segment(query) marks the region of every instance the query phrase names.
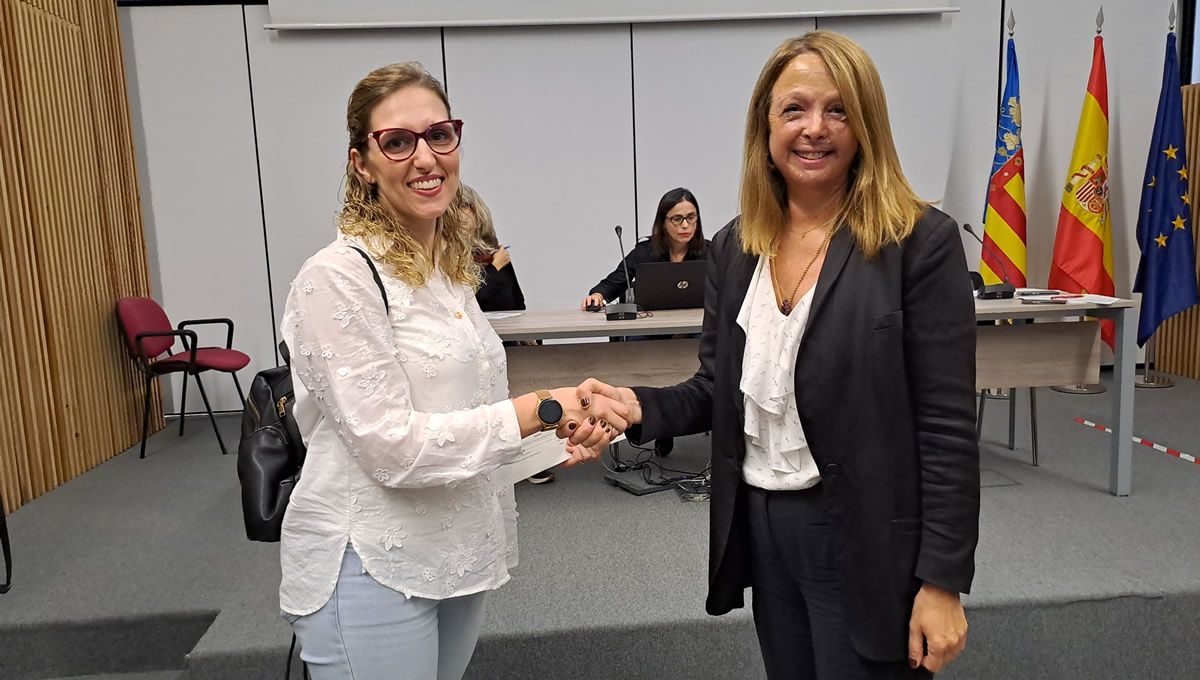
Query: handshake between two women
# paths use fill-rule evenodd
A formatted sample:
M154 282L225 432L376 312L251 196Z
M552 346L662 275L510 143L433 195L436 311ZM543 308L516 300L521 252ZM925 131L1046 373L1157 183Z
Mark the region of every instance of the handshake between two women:
M533 409L543 426L522 424L522 435L527 436L538 429L547 429L542 403L551 399L563 409L555 430L558 437L566 441L566 450L570 458L562 464L568 466L597 460L608 445L628 428L641 422L641 410L633 391L625 387L617 388L590 377L576 388L566 387L550 390L548 394L531 393L517 398L515 402L532 398L538 402ZM518 404L518 413L530 411Z

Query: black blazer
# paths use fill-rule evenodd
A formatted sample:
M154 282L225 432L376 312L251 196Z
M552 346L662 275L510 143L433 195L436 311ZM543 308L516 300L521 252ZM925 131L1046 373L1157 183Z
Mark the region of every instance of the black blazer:
M623 298L627 287L627 281L624 269L628 266L629 276L636 280L638 266L643 263L669 261L669 254L655 255L651 242L648 237L637 243L624 260L624 267L620 262L615 269L589 291L589 295L595 293L601 293L606 301L610 301ZM690 251L684 256L685 261L705 259L711 243L706 239L700 254L694 255Z
M501 311L526 310L526 304L520 285L515 273L514 265L510 262L506 267L498 270L490 263L481 263L482 269L482 280L480 288L476 291L476 298L482 311Z
M907 654L907 627L913 599L923 581L965 594L973 579L979 508L978 449L974 431L975 317L966 264L955 222L931 207L904 244L888 246L868 262L846 228L833 235L817 284L795 371L798 414L822 478L820 487L834 526L836 552L853 642L860 655L881 661L903 659ZM741 470L745 454L743 400L739 387L746 336L735 321L758 260L742 250L736 219L715 236L710 250L699 371L688 381L668 388L633 388L642 404L643 423L627 432L633 442L712 430L712 482L708 613L718 615L744 605L743 589L751 585Z

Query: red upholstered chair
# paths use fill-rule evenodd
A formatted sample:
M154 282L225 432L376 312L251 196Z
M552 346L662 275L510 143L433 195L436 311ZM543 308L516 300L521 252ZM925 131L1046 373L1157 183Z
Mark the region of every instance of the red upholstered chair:
M249 363L248 355L232 348L234 323L228 318L186 320L173 327L160 305L151 298L123 298L117 303L118 322L129 354L145 377L145 400L140 458L145 456L152 383L155 377L180 372L184 374L180 411L180 436L184 430L188 375L194 376L223 455L227 452L199 374L209 370L230 373L242 402L245 398L235 373ZM226 347L199 347L197 335L189 326L220 324L227 326ZM177 338L182 341L183 351L171 354Z

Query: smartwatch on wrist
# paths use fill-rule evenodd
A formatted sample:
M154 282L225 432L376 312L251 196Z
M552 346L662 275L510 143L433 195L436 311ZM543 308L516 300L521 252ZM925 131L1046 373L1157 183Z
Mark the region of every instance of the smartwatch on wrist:
M556 429L563 418L564 412L563 408L559 402L554 398L548 390L542 389L535 392L538 402L535 412L542 425L542 431L547 431Z

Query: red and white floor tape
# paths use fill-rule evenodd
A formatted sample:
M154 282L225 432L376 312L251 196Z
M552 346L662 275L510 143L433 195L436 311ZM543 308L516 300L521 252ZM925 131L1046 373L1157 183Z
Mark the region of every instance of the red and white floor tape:
M1133 435L1132 440L1137 443L1147 447L1193 463L1200 464L1196 457L1178 450L1167 447ZM1112 432L1111 428L1078 417L1073 420L1082 425L1089 427L1111 434Z

